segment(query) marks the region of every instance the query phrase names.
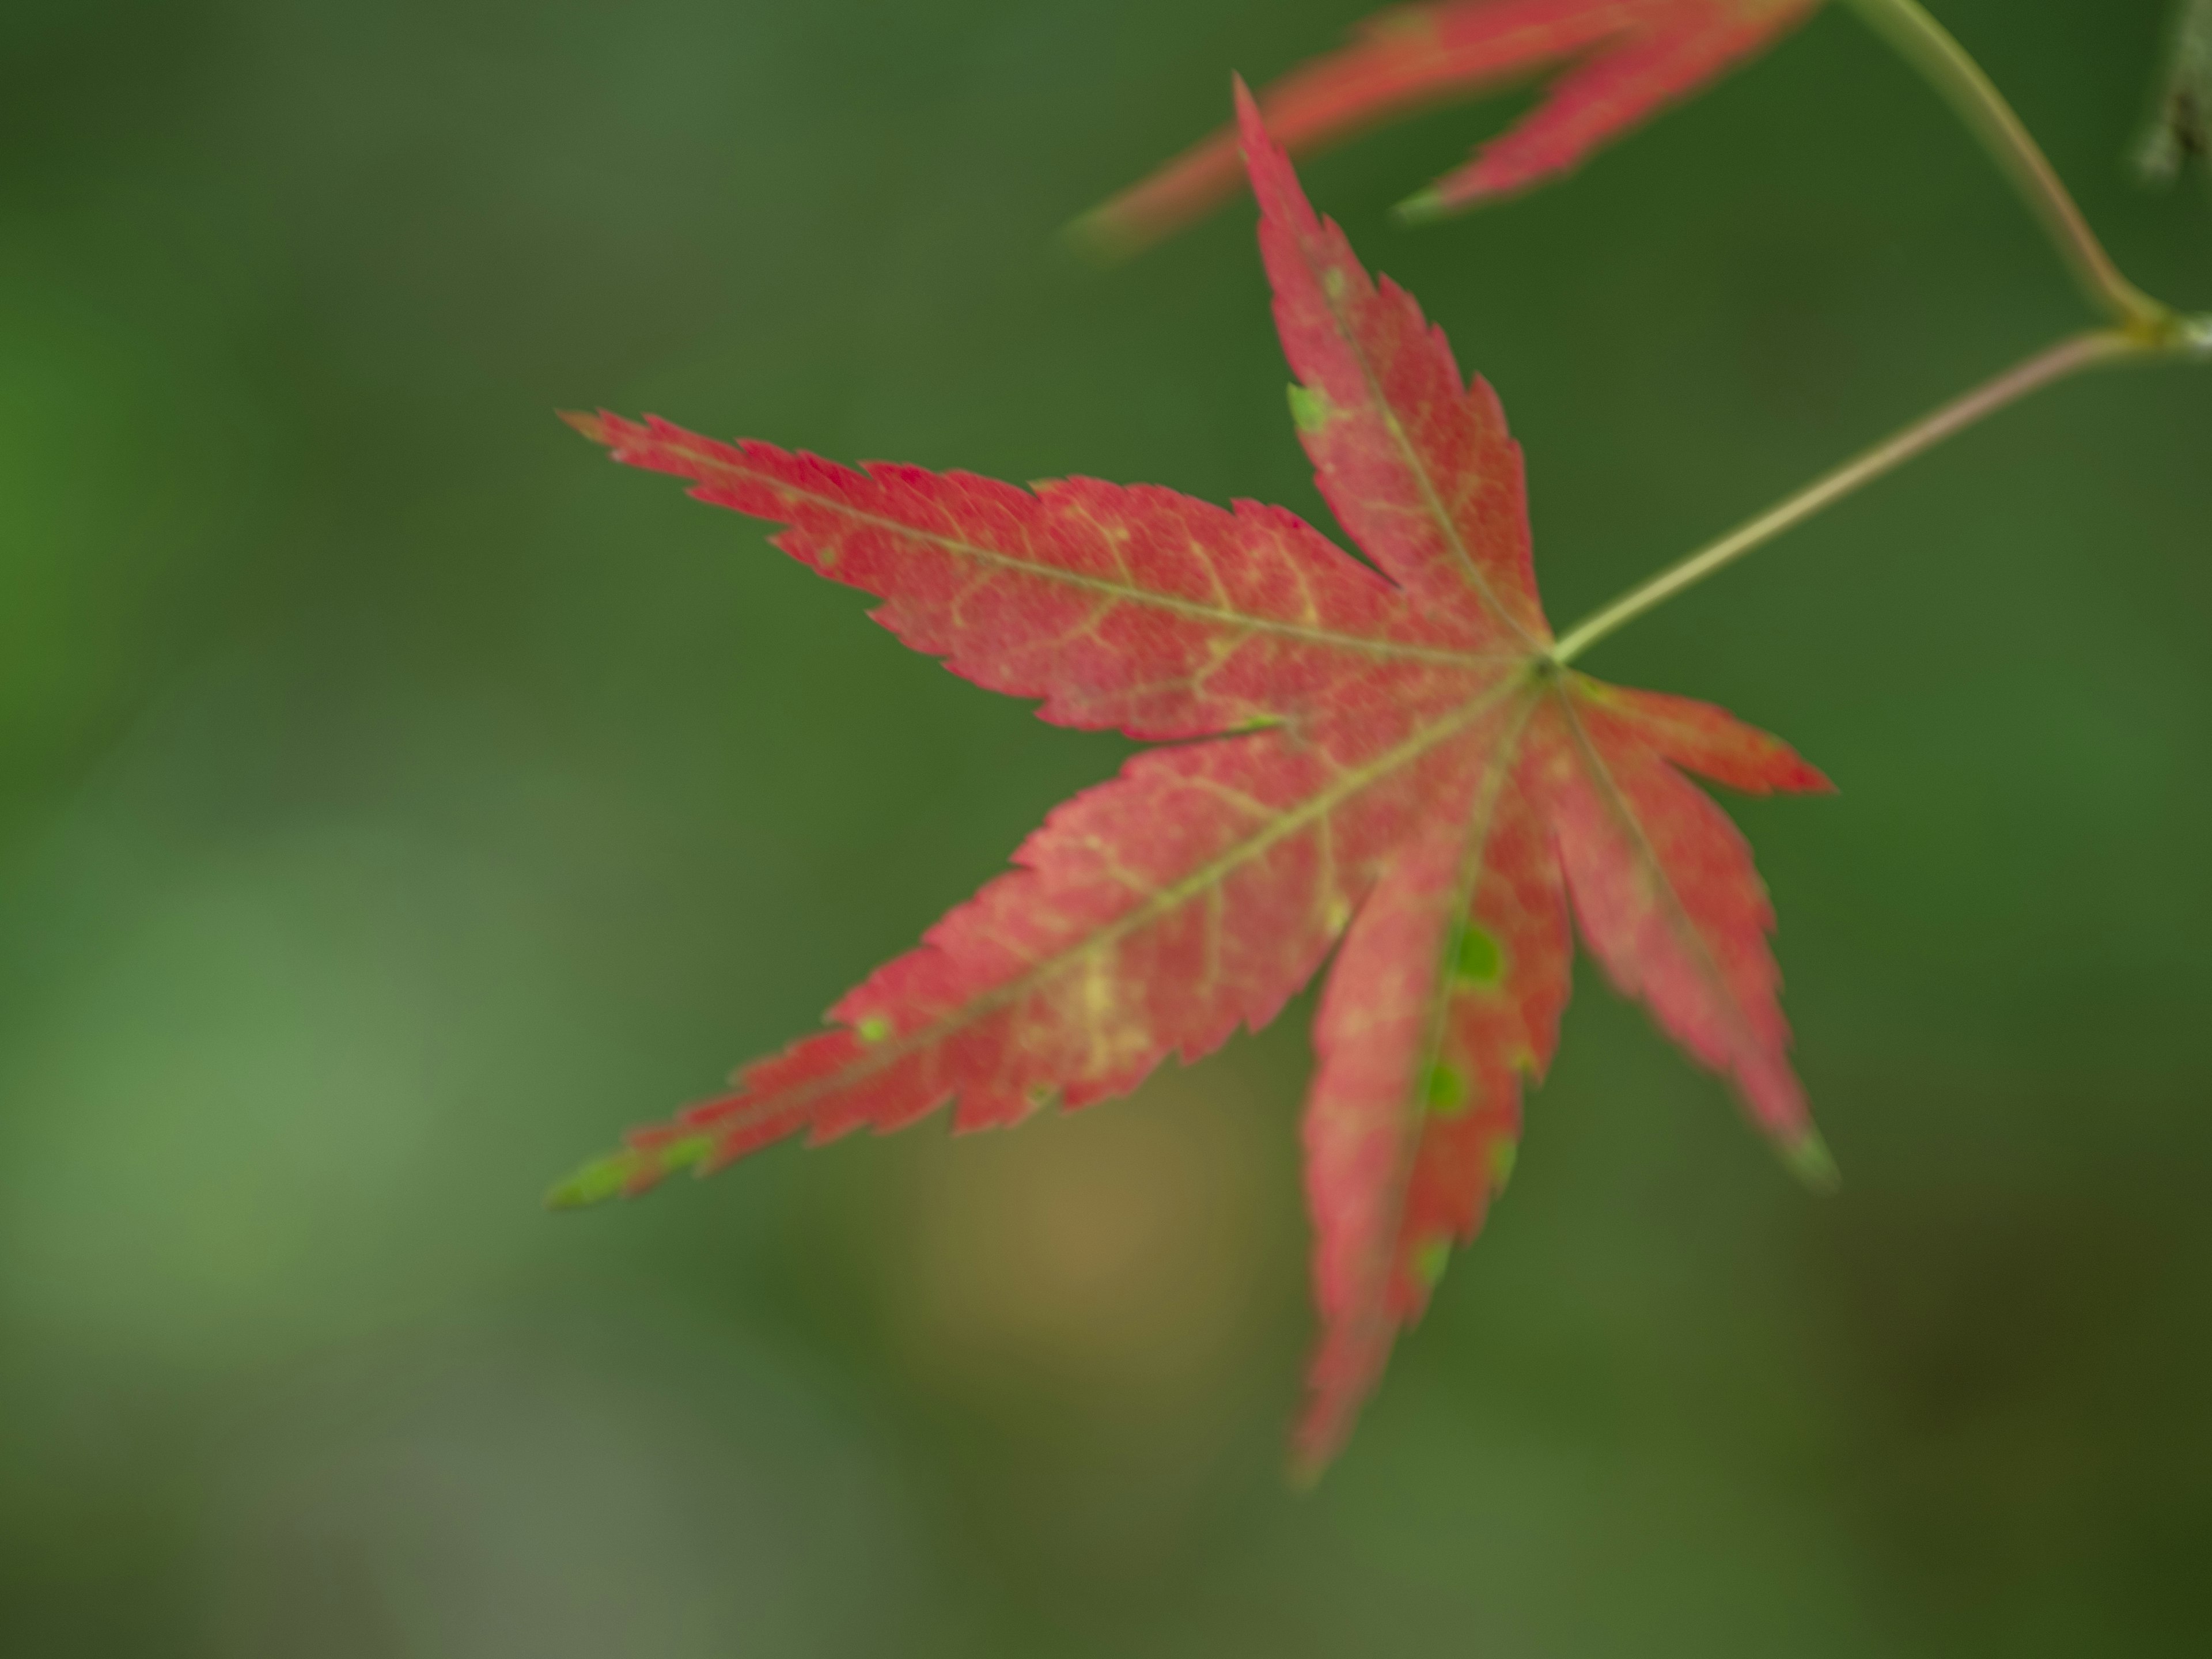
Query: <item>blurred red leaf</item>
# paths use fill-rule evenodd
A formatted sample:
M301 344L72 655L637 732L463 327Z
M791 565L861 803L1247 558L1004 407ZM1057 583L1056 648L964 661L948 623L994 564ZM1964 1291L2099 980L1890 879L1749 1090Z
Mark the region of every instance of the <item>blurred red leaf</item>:
M1322 1333L1297 1452L1316 1468L1340 1446L1401 1327L1419 1315L1449 1248L1473 1237L1512 1164L1524 1081L1545 1072L1568 992L1570 905L1610 975L1697 1060L1729 1078L1754 1119L1808 1170L1825 1159L1792 1069L1767 936L1774 918L1741 836L1678 765L1745 791L1823 790L1826 781L1786 746L1710 706L1607 685L1556 664L1533 576L1521 453L1486 383L1463 381L1445 339L1395 283L1370 280L1334 224L1316 218L1240 85L1242 125L1299 431L1330 507L1375 563L1359 563L1288 512L1243 501L1227 512L1164 489L1074 479L1023 488L887 464L857 471L757 442L720 444L656 421L574 417L620 461L690 478L696 497L785 526L776 544L821 574L883 597L878 621L990 690L1041 698L1047 720L1172 740L1055 811L1001 876L830 1010L833 1026L738 1073L732 1092L645 1131L555 1192L560 1204L641 1192L678 1168L706 1171L777 1139L898 1128L951 1103L957 1129L1016 1123L1053 1099L1074 1107L1127 1091L1171 1052L1188 1062L1273 1018L1341 939L1316 1026L1319 1061L1304 1130Z
M1686 97L1810 15L1820 0L1444 0L1443 3L1394 9L1367 21L1346 49L1305 64L1265 89L1259 100L1270 131L1296 155L1318 149L1420 108L1479 95L1521 77L1565 64L1539 106L1515 128L1400 208L1409 217L1440 216L1536 185L1571 169L1597 148ZM1224 129L1078 222L1080 237L1112 252L1131 252L1172 233L1225 201L1243 182L1234 131Z

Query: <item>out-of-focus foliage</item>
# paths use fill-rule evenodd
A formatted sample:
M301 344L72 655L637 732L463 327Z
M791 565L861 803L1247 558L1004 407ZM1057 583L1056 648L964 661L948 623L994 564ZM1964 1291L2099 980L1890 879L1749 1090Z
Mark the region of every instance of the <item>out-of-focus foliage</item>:
M904 651L738 521L611 476L550 412L589 398L848 455L1040 478L1080 470L1324 511L1292 445L1249 223L1233 212L1109 277L1071 267L1048 243L1065 216L1216 118L1230 67L1269 77L1371 9L1361 0L877 3L16 0L0 8L0 1652L174 1659L1051 1656L1769 1655L2194 1654L2212 1465L2212 1216L2207 1216L2212 704L2201 374L2092 379L2010 414L1591 653L1591 672L1753 708L1838 778L1834 803L1742 809L1780 905L1800 1049L1850 1184L1810 1203L1634 1012L1585 987L1503 1206L1320 1492L1286 1498L1278 1455L1310 1329L1292 1126L1309 1060L1297 1018L1107 1110L952 1144L926 1130L817 1158L770 1153L685 1202L550 1219L536 1186L617 1115L712 1088L732 1055L769 1048L985 878L1053 800L1114 768L1121 739L1053 731ZM1425 118L1314 164L1308 186L1498 385L1526 447L1552 607L1572 616L1930 403L2076 323L2079 302L1974 146L1863 30L1832 17L1559 188L1413 235L1385 211L1469 117ZM2212 217L2136 191L2117 167L2166 18L2150 0L1949 0L1942 13L2019 103L2131 273L2180 305L2212 307Z
M1261 102L1272 131L1300 155L1433 105L1474 98L1536 73L1556 72L1535 109L1474 157L1399 205L1405 219L1439 217L1554 179L1668 105L1689 97L1809 17L1821 0L1440 0L1440 3L1395 6L1361 22L1351 45L1300 66L1265 89ZM1176 230L1226 199L1242 183L1233 131L1225 127L1086 215L1076 228L1079 240L1108 253L1130 252Z

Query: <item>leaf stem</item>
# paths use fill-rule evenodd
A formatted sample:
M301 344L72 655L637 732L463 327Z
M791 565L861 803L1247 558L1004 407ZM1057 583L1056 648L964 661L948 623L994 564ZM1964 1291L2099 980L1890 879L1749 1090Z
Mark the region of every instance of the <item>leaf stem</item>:
M2007 175L2039 220L2086 295L2124 328L2155 338L2169 332L2173 320L2170 308L2141 291L2119 271L2039 144L1984 70L1952 35L1915 0L1850 0L1863 21L1884 38L1942 94Z
M2090 367L2132 356L2158 356L2178 349L2172 343L2148 340L2126 329L2104 328L2073 336L2037 354L1845 464L1718 540L1691 554L1575 626L1551 649L1550 659L1563 665L1604 637L1855 491L1985 418L2038 391Z
M2029 204L2092 304L2110 314L2115 325L2063 339L1851 460L1723 538L1692 553L1571 629L1550 651L1550 660L1564 665L1596 641L1867 484L2014 402L2087 368L2133 356L2162 356L2212 362L2212 316L2185 316L2145 294L2120 273L2033 137L1975 60L1917 0L1849 0L1868 25L1888 40L1950 103Z

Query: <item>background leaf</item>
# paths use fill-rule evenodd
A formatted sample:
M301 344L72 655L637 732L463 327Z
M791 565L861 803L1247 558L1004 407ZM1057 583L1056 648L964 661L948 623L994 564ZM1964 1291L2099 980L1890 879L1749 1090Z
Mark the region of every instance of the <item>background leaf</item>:
M1403 217L1437 217L1551 180L1671 103L1695 95L1716 76L1808 17L1820 0L1442 0L1441 3L1397 6L1364 21L1349 46L1303 65L1261 94L1270 127L1297 155L1431 106L1473 99L1541 72L1555 75L1537 108L1469 161L1401 204ZM1109 252L1131 252L1185 225L1234 192L1238 176L1233 137L1225 129L1119 194L1078 222L1079 239Z

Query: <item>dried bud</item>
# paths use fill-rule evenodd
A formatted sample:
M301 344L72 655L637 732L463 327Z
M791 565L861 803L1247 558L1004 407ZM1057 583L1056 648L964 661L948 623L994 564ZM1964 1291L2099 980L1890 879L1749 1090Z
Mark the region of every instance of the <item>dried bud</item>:
M2147 178L2160 184L2169 183L2192 161L2202 167L2212 161L2212 0L2183 0L2176 18L2171 66L2162 88L2154 125L2139 156L2139 166Z

